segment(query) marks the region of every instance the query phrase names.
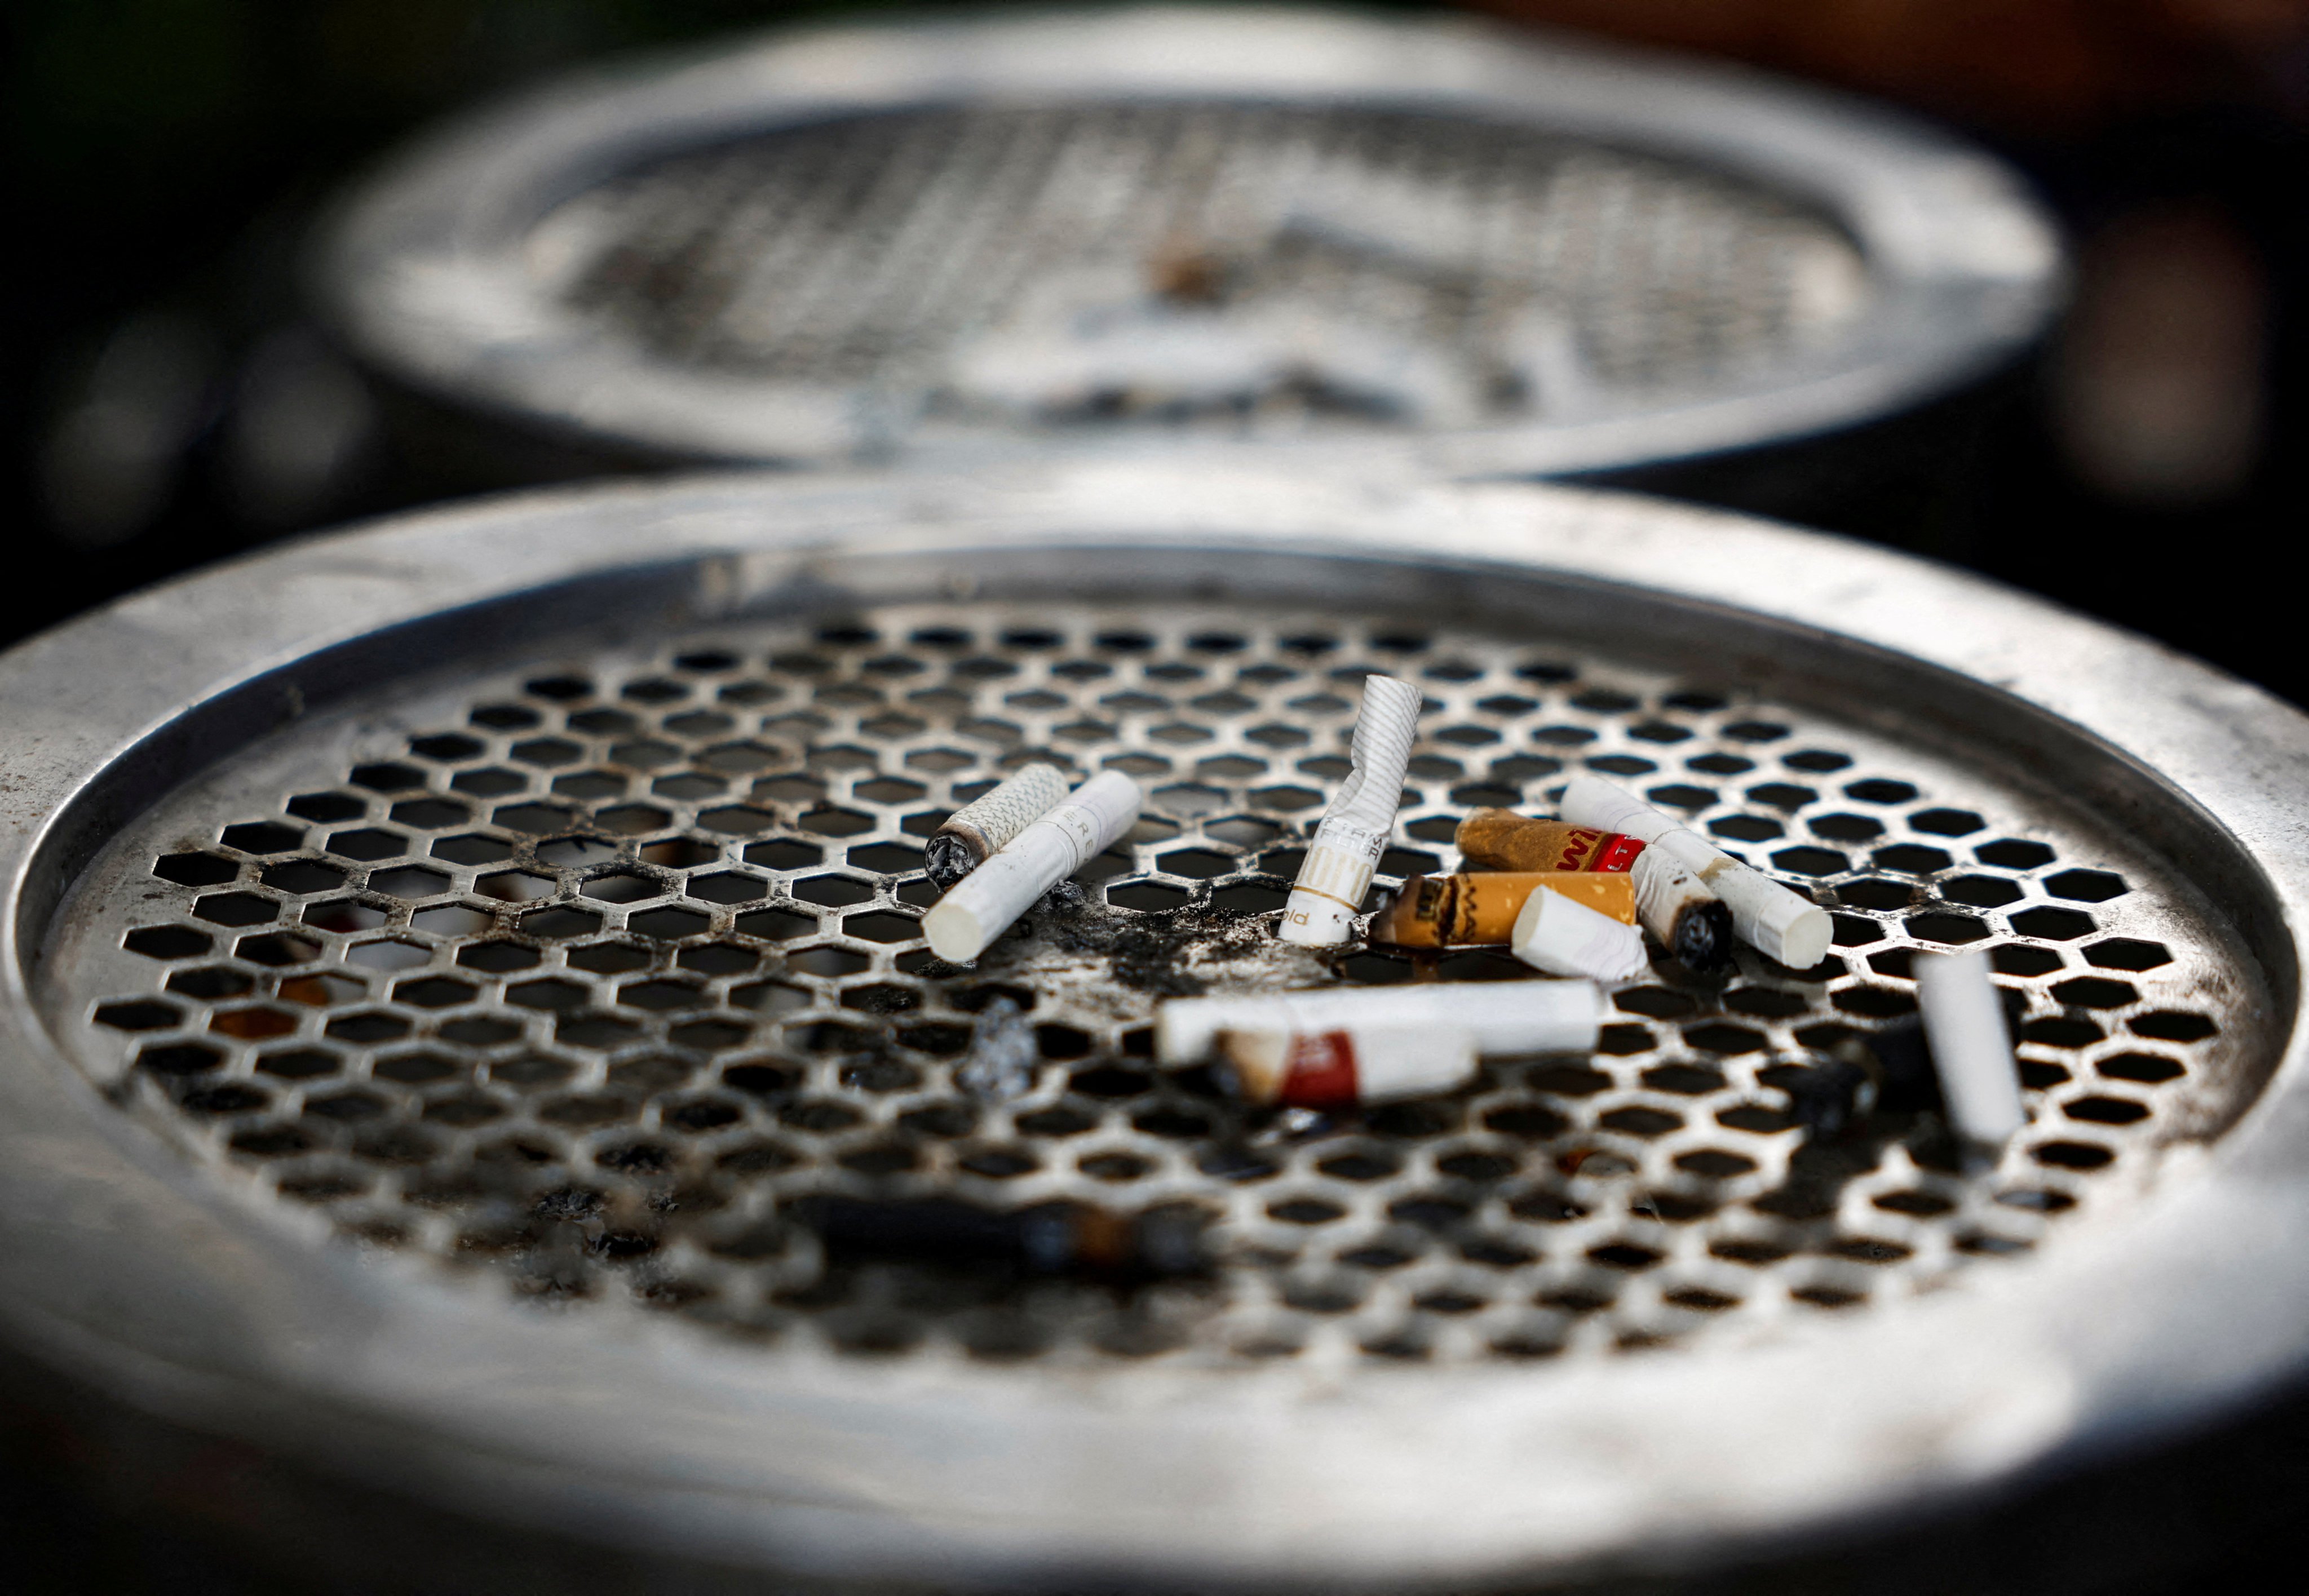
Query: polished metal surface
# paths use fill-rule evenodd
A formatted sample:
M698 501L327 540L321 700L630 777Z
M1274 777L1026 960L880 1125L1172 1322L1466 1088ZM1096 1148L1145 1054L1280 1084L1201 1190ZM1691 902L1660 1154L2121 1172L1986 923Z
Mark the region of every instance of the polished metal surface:
M0 1270L7 1334L125 1400L491 1518L824 1577L1491 1584L1616 1558L1666 1561L1979 1487L2215 1407L2298 1359L2297 947L2304 724L2296 712L2185 660L1998 589L1880 553L1666 505L1525 487L1332 487L1220 468L1075 467L897 481L728 479L519 500L410 519L217 571L80 622L6 657L7 1068L0 1074L0 1209L25 1221ZM1476 802L1538 806L1575 769L1625 781L1838 909L1838 946L1820 969L1633 981L1596 1057L1495 1061L1471 1092L1293 1133L1144 1059L1150 1005L1166 989L1500 975L1490 955L1323 962L1265 937L1301 833L1338 779L1355 680L1372 668L1411 676L1429 697L1389 873L1450 864L1449 818ZM1913 949L1985 945L2019 1012L2031 1123L1994 1167L1966 1171L1914 1115L1823 1153L1787 1124L1791 1066L1908 1011ZM1152 793L1140 830L973 971L938 965L914 936L925 830L1004 769L1032 758L1132 772ZM1208 1267L1135 1281L944 1271L822 1255L801 1213L823 1196L960 1195L999 1213L1062 1201L1120 1215L1193 1214ZM1000 995L1026 1007L1042 1057L1028 1093L990 1102L956 1083L978 1016Z
M2059 254L2045 221L1989 158L1878 112L1708 70L1455 22L1386 20L1315 12L1146 10L951 22L795 34L555 91L445 133L376 178L329 236L319 285L340 326L379 367L454 405L572 440L680 458L826 462L1212 444L1305 449L1351 440L1431 470L1524 473L1628 466L1838 428L1906 409L1977 375L2040 330L2054 297Z

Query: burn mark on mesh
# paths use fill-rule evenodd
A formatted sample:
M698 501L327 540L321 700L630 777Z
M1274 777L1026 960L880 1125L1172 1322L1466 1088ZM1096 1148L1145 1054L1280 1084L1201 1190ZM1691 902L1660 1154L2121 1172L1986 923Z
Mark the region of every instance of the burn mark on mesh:
M100 929L116 981L73 997L100 1083L266 1203L318 1230L496 1276L517 1297L574 1305L619 1296L732 1334L886 1358L945 1343L982 1359L1289 1359L1327 1343L1392 1362L1616 1355L1793 1311L1852 1312L2017 1256L2166 1140L2226 1046L2217 952L2184 940L2151 884L1995 812L1990 796L1777 707L1477 636L1405 635L1341 618L919 608L796 635L723 636L475 685L469 711L230 814L167 807ZM1786 970L1743 948L1729 979L1699 985L1669 970L1624 988L1594 1057L1491 1061L1469 1093L1296 1125L1241 1108L1202 1070L1154 1071L1148 1023L1160 996L1286 976L1267 934L1309 824L1343 771L1354 702L1334 687L1377 668L1412 672L1430 697L1416 773L1380 881L1451 867L1460 776L1544 807L1562 778L1533 747L1646 748L1673 763L1635 785L1837 908L1837 947L1815 970ZM1912 952L1984 945L2013 1005L2032 1121L1992 1174L1967 1176L1930 1116L1896 1106L1817 1144L1796 1130L1790 1085L1848 1040L1913 1022ZM943 964L918 939L923 842L947 812L1030 758L1085 773L1136 760L1154 794L1146 821L970 971ZM997 1101L958 1085L981 1016L1000 999L1033 1037L1027 1090ZM1519 968L1482 952L1420 962L1363 950L1331 967L1349 981L1491 978ZM1786 862L1751 845L1741 824L1874 838ZM1685 774L1745 770L1785 746L1781 765L1836 777L1695 789ZM632 798L649 784L705 772L729 778L708 794ZM983 1269L930 1259L942 1225Z

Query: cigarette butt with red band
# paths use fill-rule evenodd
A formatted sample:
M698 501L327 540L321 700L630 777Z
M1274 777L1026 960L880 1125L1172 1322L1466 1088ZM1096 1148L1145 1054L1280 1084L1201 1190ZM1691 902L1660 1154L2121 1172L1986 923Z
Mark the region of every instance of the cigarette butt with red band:
M1627 873L1644 849L1642 841L1601 829L1521 815L1505 809L1486 807L1473 810L1457 826L1454 842L1467 863L1489 869L1518 872L1583 872Z
M1265 1028L1220 1031L1214 1045L1223 1076L1243 1099L1258 1104L1319 1109L1400 1100L1449 1092L1473 1080L1478 1065L1475 1037L1463 1031L1361 1026L1314 1031Z
M1622 873L1493 871L1409 877L1388 906L1372 918L1371 935L1373 941L1413 949L1510 944L1516 921L1533 891L1544 887L1629 926L1637 924L1636 895L1631 876Z

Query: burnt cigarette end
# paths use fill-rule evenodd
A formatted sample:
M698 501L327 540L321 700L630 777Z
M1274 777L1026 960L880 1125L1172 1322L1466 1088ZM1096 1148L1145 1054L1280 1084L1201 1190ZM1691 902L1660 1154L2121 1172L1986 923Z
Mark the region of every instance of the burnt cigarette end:
M1877 1096L1877 1074L1850 1058L1830 1057L1794 1074L1784 1085L1793 1117L1816 1141L1834 1141L1843 1136L1874 1109Z
M1716 973L1732 962L1734 936L1733 919L1729 907L1719 901L1686 905L1677 917L1669 943L1669 952L1685 968L1698 973Z
M800 1199L785 1209L787 1216L816 1234L830 1264L906 1263L936 1268L1031 1275L1066 1275L1114 1282L1175 1277L1204 1272L1208 1266L1205 1234L1212 1216L1196 1204L1171 1203L1131 1216L1082 1203L1058 1202L1012 1211L991 1210L947 1198L877 1200L818 1195Z
M973 851L962 835L941 832L930 837L925 844L925 871L930 881L942 890L950 888L982 862L982 856Z

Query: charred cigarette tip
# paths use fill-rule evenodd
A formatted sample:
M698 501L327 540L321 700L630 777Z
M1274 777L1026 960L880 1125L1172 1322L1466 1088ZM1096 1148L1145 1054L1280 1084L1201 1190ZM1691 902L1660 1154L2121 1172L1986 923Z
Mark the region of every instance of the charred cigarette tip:
M1068 782L1064 773L1052 764L1039 762L1024 767L947 818L925 846L925 872L940 889L949 888L1067 797Z

